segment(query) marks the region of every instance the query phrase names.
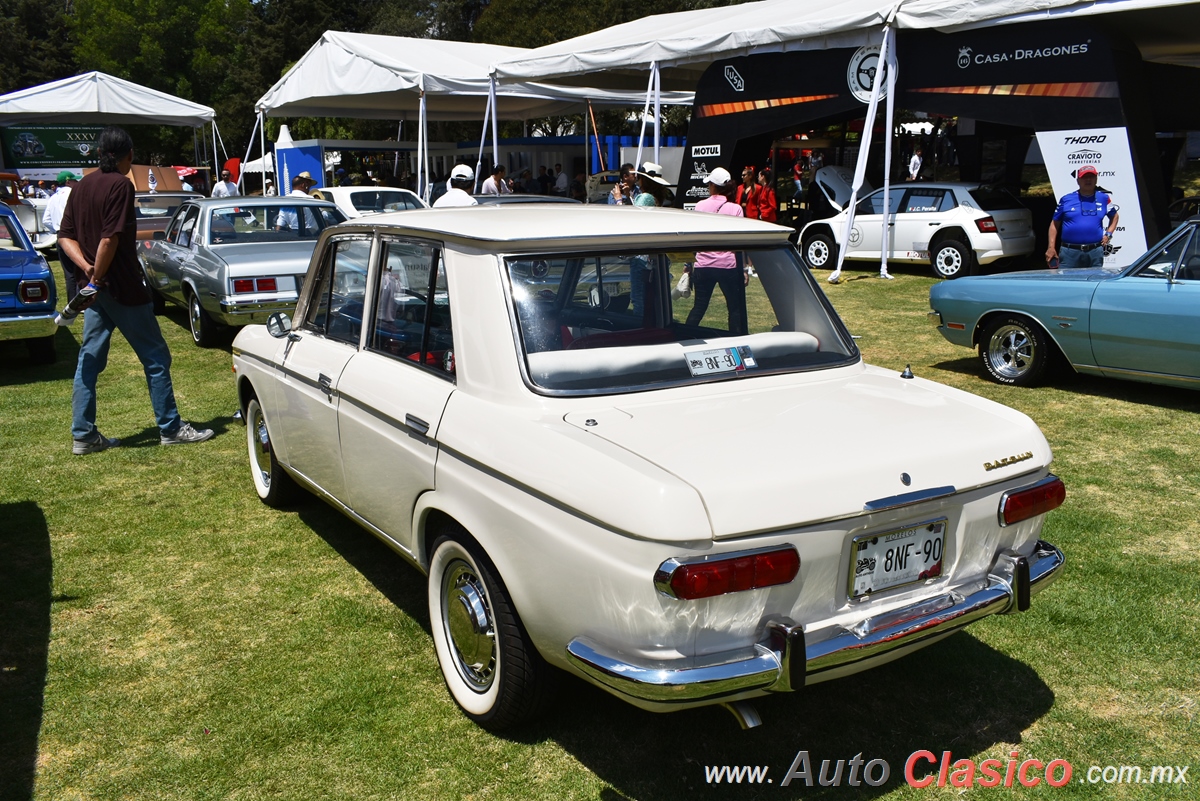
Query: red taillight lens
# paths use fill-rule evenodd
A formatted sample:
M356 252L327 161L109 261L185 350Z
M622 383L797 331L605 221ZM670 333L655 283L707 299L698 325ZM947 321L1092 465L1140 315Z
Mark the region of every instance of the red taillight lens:
M260 278L256 280L257 290L261 292L273 292L277 290L277 282L275 278Z
M978 219L975 222L979 231L982 233L997 233L997 227L994 218L990 216L984 218Z
M39 304L48 302L49 298L49 288L47 282L40 280L33 280L21 282L18 289L18 294L22 303L31 304Z
M233 282L233 288L235 293L249 293L254 291L254 283L253 279L235 279Z
M797 551L791 547L751 553L723 559L679 564L672 560L663 565L656 576L656 582L661 590L680 599L696 599L788 583L792 581L798 573L800 561Z
M1059 477L1051 476L1028 488L1007 493L1002 497L999 511L1000 525L1006 526L1043 514L1061 506L1065 500L1065 486Z

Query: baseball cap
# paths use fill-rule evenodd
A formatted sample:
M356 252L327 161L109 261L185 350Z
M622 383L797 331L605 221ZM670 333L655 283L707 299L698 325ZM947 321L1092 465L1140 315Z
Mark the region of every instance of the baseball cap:
M712 170L708 176L708 182L719 187L727 187L732 181L732 177L728 171L721 166Z
M472 168L465 164L458 164L451 170L450 177L451 180L461 180L470 181L474 179L474 172Z
M1086 165L1079 168L1076 173L1077 178L1089 174L1098 176L1098 171L1096 167L1091 165Z
M71 180L77 181L82 179L77 175L70 171L63 170L57 175L57 183L61 185Z

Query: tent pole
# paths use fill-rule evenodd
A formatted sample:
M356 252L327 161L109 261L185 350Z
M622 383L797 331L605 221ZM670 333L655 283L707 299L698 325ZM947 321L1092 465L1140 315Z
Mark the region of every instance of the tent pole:
M424 199L425 195L424 190L424 174L423 167L422 150L424 142L426 118L425 117L425 103L424 92L422 88L419 93L418 128L417 148L416 152L417 160L417 193Z
M266 176L267 168L265 158L266 153L265 144L265 111L260 110L258 114L258 119L260 139L260 154L262 169L264 195L266 190ZM274 180L276 178L274 160L274 156L271 167L271 173ZM279 187L276 186L276 192L279 193ZM275 180L276 184L279 182Z
M641 128L639 135L636 160L634 164L635 169L641 169L644 136L653 92L654 79L657 68L657 61L651 63L651 72L646 95L646 99L643 111Z
M490 116L492 112L492 105L493 97L489 92L485 106L485 112L480 139L480 143L475 170L475 175L473 191L478 193L480 182L480 174L482 167L482 157L486 143L487 133Z
M891 173L894 115L895 86L897 69L895 30L889 29L888 35L890 39L886 48L887 61L882 63L886 71L887 91L884 132L885 138L884 179L884 209L890 209ZM888 214L883 219L883 244L880 275L885 278L891 278L887 268L887 260L892 244L889 240Z
M197 129L193 127L193 163L196 164L199 162L199 149L197 133Z
M838 249L838 256L835 270L827 279L829 283L839 283L848 243L855 219L855 213L859 190L863 183L883 79L885 71L884 67L888 54L891 25L885 25L883 38L863 129L852 186L852 191L846 208L847 214L843 232L842 245ZM884 209L885 225L887 221L888 209Z
M219 133L219 128L216 124L214 119L213 126L214 132L217 136L220 143L221 150L224 154L226 161L229 157L228 152L224 144L223 139Z
M592 174L590 155L591 140L590 133L588 129L588 118L591 114L591 102L589 97L586 102L587 116L583 119L584 139L584 152L585 162L584 179L585 193L584 203L588 202L586 189L588 177Z
M494 74L489 76L489 98L492 112L491 116L493 155L493 169L499 165L498 122L498 106L496 96L496 79Z
M218 154L216 125L214 120L211 125L212 131L213 157L212 155L213 171L212 178L219 178L220 168L220 163ZM215 180L209 186L215 186Z
M661 75L659 66L656 61L653 69L654 91L653 89L655 112L655 129L654 152L654 162L661 165L660 155L661 137Z
M257 131L257 125L252 125L251 137L248 144L245 156L243 160L243 169L239 170L239 180L238 178L239 193L245 195L245 186L244 179L245 177L244 164L250 160L250 156ZM261 163L261 167L265 170L265 163ZM265 183L264 185L264 193L265 191Z

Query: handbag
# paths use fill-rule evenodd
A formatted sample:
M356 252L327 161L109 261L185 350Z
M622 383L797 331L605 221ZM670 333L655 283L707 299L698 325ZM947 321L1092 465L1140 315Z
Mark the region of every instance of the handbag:
M691 293L690 272L684 272L676 284L671 294L673 300L677 299L690 297Z

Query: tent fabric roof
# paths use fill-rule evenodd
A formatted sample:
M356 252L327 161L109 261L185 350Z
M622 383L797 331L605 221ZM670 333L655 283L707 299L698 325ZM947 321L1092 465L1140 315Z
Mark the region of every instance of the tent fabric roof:
M881 29L894 11L896 28L958 30L981 26L1120 12L1143 12L1182 6L1196 7L1197 0L900 0L841 0L835 4L819 0L763 0L751 3L652 16L535 49L493 65L495 74L502 81L544 81L567 84L582 80L602 86L623 86L658 62L664 87L691 86L713 61L757 53L858 46L878 42ZM1135 39L1147 57L1174 63L1195 64L1199 50L1193 28L1162 22Z
M214 109L100 72L91 72L48 83L0 96L0 124L49 123L158 124L199 127L214 120Z
M493 45L328 31L255 105L270 116L351 117L377 119L397 119L418 112L420 90L426 93L426 112L429 119L452 120L480 120L490 83L490 64L520 56L529 50ZM595 105L641 105L645 97L645 76L640 92L620 92L540 85L533 83L510 83L496 87L500 119L522 119L576 111L590 98ZM691 105L693 94L689 92L664 93L662 103Z

